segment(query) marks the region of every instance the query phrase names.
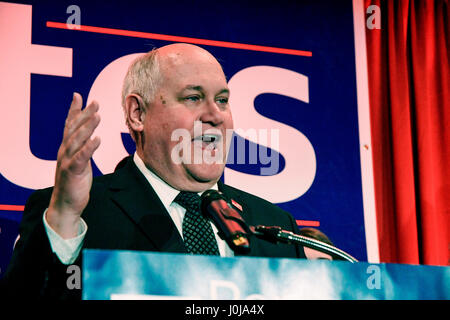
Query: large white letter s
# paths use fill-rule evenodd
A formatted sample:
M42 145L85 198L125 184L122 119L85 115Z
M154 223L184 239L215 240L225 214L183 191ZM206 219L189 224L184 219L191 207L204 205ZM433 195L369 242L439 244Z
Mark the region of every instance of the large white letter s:
M229 85L231 92L230 103L233 113L235 131L239 129L244 132L253 129L279 130L279 149L269 142L266 146L279 152L286 158L285 167L279 174L268 176L252 175L236 171L230 168L225 169L224 178L226 183L254 194L275 203L291 201L303 195L311 186L316 172L316 159L314 149L307 137L296 129L263 116L256 112L254 105L254 99L259 95L265 93L271 93L283 95L308 103L309 99L308 86L308 77L293 71L281 68L269 66L256 66L244 69L235 74L229 81ZM261 143L249 137L243 137L255 143Z

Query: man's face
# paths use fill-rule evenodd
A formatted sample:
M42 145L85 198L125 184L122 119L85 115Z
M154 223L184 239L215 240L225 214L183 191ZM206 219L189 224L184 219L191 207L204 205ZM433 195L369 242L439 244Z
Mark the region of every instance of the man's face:
M225 76L218 62L207 52L197 47L186 45L176 45L159 48L160 63L163 79L160 88L145 114L144 125L143 155L141 155L146 165L170 185L178 190L202 191L212 186L220 178L225 166L227 149L226 136L226 130L233 128L231 112L228 102L229 92ZM202 154L211 156L216 160L212 163L203 159ZM181 139L179 133L189 133L184 135ZM182 156L184 161L180 162L178 156ZM204 135L209 132L213 135Z

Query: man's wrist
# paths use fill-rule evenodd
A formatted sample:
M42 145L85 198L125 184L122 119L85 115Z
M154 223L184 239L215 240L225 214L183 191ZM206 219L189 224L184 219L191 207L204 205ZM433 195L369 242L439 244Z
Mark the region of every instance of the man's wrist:
M78 235L80 224L80 215L74 214L63 213L51 207L49 207L45 214L45 217L48 224L58 235L64 239L68 239L76 237Z
M48 211L48 208L43 215L43 221L44 225L50 244L52 250L63 264L71 264L75 261L79 254L81 250L84 238L86 234L87 230L87 225L80 216L79 222L77 236L69 239L63 239L48 223L46 215Z

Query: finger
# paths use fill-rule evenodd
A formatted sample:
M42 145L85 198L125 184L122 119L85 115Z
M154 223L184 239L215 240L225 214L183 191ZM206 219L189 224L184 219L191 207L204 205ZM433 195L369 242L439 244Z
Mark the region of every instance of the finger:
M74 92L73 95L73 97L70 108L69 109L68 115L66 119L66 123L68 122L74 117L81 111L82 107L83 100L80 94L76 92Z
M74 132L70 137L64 144L65 148L65 154L67 157L71 157L82 148L86 141L90 138L100 122L100 116L95 113Z
M92 101L84 110L81 111L77 114L69 121L66 124L64 135L64 139L69 139L71 135L94 116L99 109L99 105L96 101Z
M94 139L89 139L82 147L74 156L72 160L71 164L69 168L73 173L77 174L81 174L86 168L88 164L89 166L89 161L93 155L93 154L97 149L100 145L101 142L99 137L95 137Z
M75 117L80 113L82 108L83 100L80 94L74 91L72 101L65 122L64 133L63 137L67 136L66 132L68 127L68 124L72 122Z

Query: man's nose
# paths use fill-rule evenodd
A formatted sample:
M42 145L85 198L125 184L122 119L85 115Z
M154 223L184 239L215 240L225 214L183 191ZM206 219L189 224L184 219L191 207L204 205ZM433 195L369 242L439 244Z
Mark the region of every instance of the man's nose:
M212 125L213 126L217 126L221 124L224 120L224 116L223 111L217 104L214 100L206 100L204 104L202 109L202 113L200 119L203 123L208 123Z

